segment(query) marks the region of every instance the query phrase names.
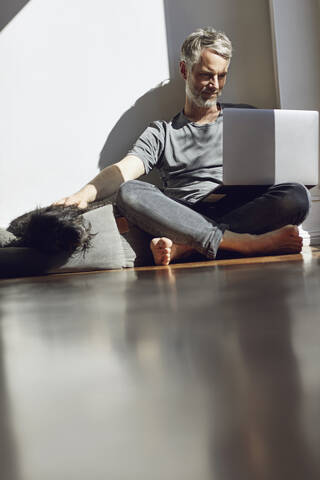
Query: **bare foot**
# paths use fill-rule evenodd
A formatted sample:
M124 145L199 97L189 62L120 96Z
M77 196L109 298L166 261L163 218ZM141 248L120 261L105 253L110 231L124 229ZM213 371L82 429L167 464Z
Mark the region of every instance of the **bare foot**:
M193 248L187 245L175 244L169 239L164 237L151 239L150 246L154 259L155 265L169 265L172 261L180 258L187 257L193 250Z
M228 231L225 232L224 236L219 248L223 249L236 251L246 255L276 254L297 253L301 252L303 240L299 235L298 227L294 225L287 225L281 228L261 235L239 234Z

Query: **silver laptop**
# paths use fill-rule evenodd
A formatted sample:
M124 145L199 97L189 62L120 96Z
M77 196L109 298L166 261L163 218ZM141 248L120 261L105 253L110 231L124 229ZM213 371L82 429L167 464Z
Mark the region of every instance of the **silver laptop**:
M318 111L286 110L239 109L225 108L223 114L223 181L225 185L267 185L285 182L299 182L310 187L318 184L319 133L318 118Z

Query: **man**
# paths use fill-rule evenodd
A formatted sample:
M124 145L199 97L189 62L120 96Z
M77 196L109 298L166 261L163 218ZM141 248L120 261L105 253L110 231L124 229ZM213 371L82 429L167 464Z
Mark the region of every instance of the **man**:
M185 81L186 93L184 109L169 122L161 121L153 122L143 133L125 158L114 165L105 169L77 193L58 202L65 205L76 204L80 208L86 207L87 203L110 195L117 191L117 207L127 219L155 237L150 245L156 265L167 265L175 259L187 256L196 251L210 259L215 258L218 250L230 250L246 255L258 255L274 253L293 253L301 251L302 241L297 227L307 216L310 205L310 195L303 185L290 183L261 188L248 188L245 192L237 190L225 191L222 185L222 141L223 107L217 100L224 87L232 54L232 44L226 35L211 28L198 30L187 37L181 48L180 72ZM153 185L135 180L155 167L159 168L164 185L163 192Z

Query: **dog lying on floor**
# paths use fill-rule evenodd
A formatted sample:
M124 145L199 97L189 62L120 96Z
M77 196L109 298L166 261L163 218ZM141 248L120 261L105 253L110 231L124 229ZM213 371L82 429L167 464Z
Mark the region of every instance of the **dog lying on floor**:
M108 199L93 202L85 209L80 209L76 206L70 206L52 205L42 208L37 208L18 217L11 222L7 230L0 233L0 247L30 247L35 248L45 253L52 253L65 252L70 255L74 253L81 253L85 254L90 247L92 238L97 234L91 234L91 226L90 222L84 219L83 214L91 210L96 209L112 202Z

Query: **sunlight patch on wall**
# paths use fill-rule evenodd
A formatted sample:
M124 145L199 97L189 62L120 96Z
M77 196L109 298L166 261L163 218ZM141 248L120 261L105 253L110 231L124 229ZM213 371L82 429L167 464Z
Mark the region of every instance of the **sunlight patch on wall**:
M16 188L20 191L26 190L26 182L33 186L37 175L37 189L29 191L27 202L32 208L37 203L45 203L78 187L96 173L99 154L111 129L120 117L144 94L167 78L169 74L163 4L163 0L140 0L136 2L129 0L114 2L112 6L103 0L88 2L84 0L32 0L4 29L0 38L0 52L2 71L0 82L0 94L1 112L0 125L2 142L0 175L2 179L1 196L6 199L10 193L5 187L14 180ZM21 209L21 197L16 201L12 195L10 202L12 211ZM15 175L28 163L28 167L22 176Z

